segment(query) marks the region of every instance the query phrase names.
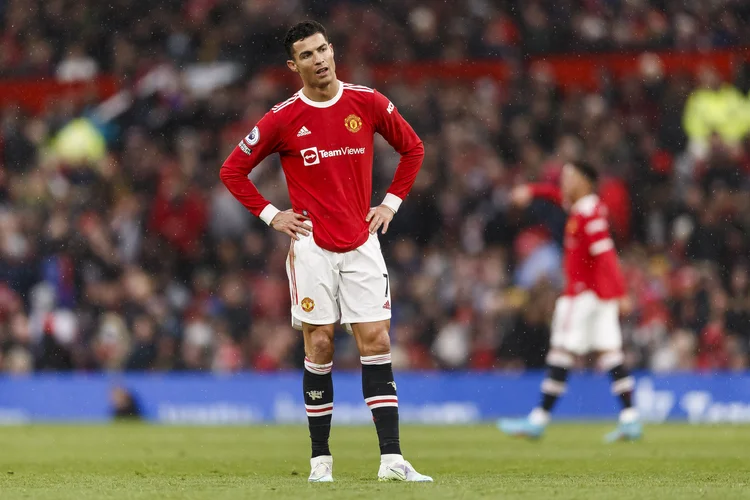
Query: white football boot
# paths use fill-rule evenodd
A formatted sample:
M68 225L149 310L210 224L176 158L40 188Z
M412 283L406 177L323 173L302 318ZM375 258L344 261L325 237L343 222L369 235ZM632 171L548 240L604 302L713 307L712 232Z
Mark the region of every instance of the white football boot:
M311 473L308 480L310 482L333 482L332 472L333 462L332 456L329 455L325 456L320 456L310 459L311 467Z
M415 470L413 466L400 455L382 455L380 467L378 473L378 481L396 481L419 482L433 482L432 477L421 474Z

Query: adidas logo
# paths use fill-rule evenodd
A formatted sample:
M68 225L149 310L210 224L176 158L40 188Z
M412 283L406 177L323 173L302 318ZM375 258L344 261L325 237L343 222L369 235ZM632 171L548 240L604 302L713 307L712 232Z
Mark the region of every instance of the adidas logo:
M297 136L297 137L301 137L304 136L309 135L312 133L304 126L298 131Z
M390 310L391 308L389 300L386 300L386 301L383 307L385 309Z

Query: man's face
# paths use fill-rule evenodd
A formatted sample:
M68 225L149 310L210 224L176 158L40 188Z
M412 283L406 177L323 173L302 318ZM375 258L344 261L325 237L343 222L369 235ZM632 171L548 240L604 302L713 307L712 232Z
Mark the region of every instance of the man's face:
M579 192L582 184L586 181L582 174L571 164L565 164L562 170L561 179L561 189L563 201L565 206L569 207L577 192Z
M323 87L332 82L335 78L335 69L334 54L332 45L326 41L325 37L320 32L294 43L292 47L293 53L293 59L286 62L290 69L299 73L305 85L313 87Z

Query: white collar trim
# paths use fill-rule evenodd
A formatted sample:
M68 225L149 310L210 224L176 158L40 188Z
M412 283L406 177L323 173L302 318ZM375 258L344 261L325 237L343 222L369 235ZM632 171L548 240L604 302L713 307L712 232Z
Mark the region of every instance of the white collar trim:
M305 103L313 107L320 108L327 108L332 106L337 103L343 94L344 86L343 82L339 81L338 80L339 88L337 93L334 97L327 101L320 102L311 100L304 93L302 88L298 92L300 99Z

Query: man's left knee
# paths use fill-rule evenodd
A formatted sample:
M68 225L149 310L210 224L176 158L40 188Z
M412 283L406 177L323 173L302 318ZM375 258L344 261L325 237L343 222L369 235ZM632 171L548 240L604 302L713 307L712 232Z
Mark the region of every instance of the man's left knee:
M360 356L369 356L390 353L390 343L388 323L382 323L377 325L372 325L368 327L359 335L360 339Z

